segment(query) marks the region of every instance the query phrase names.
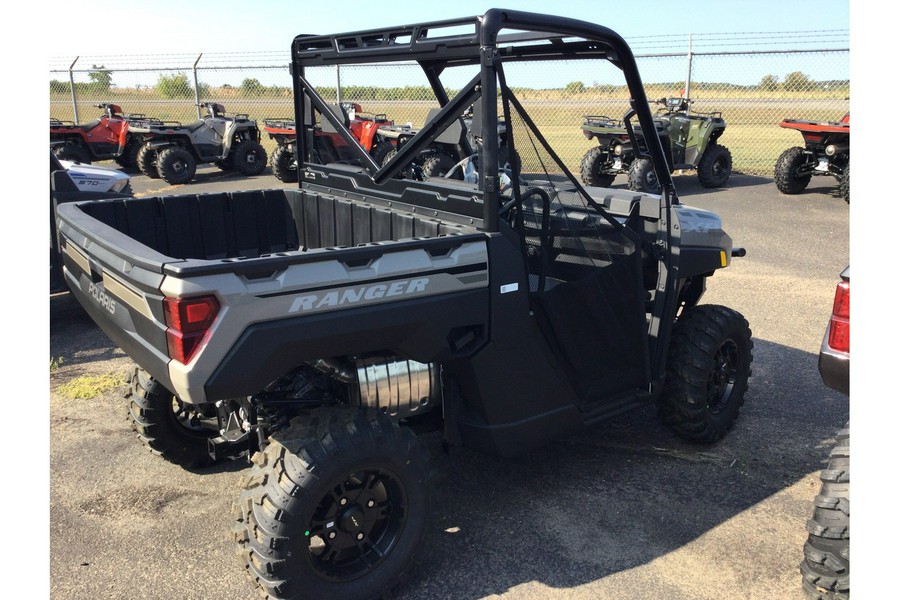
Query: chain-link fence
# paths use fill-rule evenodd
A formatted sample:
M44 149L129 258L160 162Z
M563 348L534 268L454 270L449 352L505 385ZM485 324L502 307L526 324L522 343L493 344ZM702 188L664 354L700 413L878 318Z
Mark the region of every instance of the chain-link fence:
M690 96L692 113L720 112L728 127L718 142L731 150L734 172L771 177L776 159L785 148L803 144L798 132L778 127L783 118L837 121L849 110L849 48L818 50L776 50L729 52L689 52L637 55L648 98ZM189 123L201 117L197 102L214 101L224 105L228 114L246 114L257 120L293 117L293 91L286 53L259 53L251 55L180 55L60 60L50 68L50 117L61 120L87 122L103 114L95 105L106 101L120 105L124 113ZM577 172L582 155L594 145L580 131L585 115L603 115L619 120L629 107L627 88L616 68L604 61L560 61L542 65L539 78L508 65L508 83L569 169ZM399 124L423 125L428 110L437 104L422 71L415 65L392 64L312 69L305 74L329 102L356 102L363 113L382 114ZM472 69L443 79L452 94L475 74ZM263 135L263 142L270 154L276 143Z

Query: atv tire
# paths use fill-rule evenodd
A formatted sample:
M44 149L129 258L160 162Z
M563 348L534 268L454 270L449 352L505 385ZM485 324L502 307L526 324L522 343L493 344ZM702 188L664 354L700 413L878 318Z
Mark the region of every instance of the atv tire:
M258 175L263 172L267 164L268 159L267 154L262 145L257 142L249 141L242 141L232 150L233 158L233 163L237 171L243 175L249 176Z
M609 187L614 181L617 174L609 171L610 161L608 160L610 152L607 149L597 146L588 150L583 157L580 166L580 173L582 182L589 186L600 187Z
M681 438L692 442L709 443L717 441L732 427L744 402L751 370L753 341L748 323L741 314L727 307L715 305L698 305L684 310L674 326L670 345L664 391L658 401L659 413L663 423Z
M844 169L841 178L840 177L839 189L841 197L849 204L850 200L850 173L849 162Z
M370 151L370 155L375 163L380 166L384 164L386 155L393 149L393 145L385 141L374 143Z
M787 194L797 194L803 191L808 185L812 177L811 172L800 176L800 169L808 163L808 156L803 147L793 147L784 151L777 160L774 173L775 183L780 192Z
M393 423L386 415L376 411L318 409L309 416L294 420L290 427L273 435L265 449L253 456L250 472L242 478L240 495L233 506L233 531L242 563L251 577L268 598L316 598L322 600L354 600L379 598L399 580L415 558L424 534L429 506L427 480L429 471L427 452L412 432Z
M422 172L425 177L435 177L444 178L456 165L456 161L448 155L442 152L437 152L425 160L422 166ZM462 169L457 169L451 179L463 180Z
M145 447L168 461L186 468L196 468L210 465L215 462L208 450L208 440L218 435L216 417L208 419L181 402L176 396L142 369L135 367L131 375L130 390L125 394L130 403L130 416L132 427Z
M658 194L661 190L661 186L658 178L653 168L652 162L648 159L640 158L633 161L629 169L628 176L628 190Z
M294 157L294 153L290 147L286 145L279 145L274 150L271 157L271 165L272 171L276 178L281 181L287 183L298 182L298 170L296 161Z
M728 148L712 142L707 148L703 155L697 168L698 179L703 187L710 188L716 188L724 186L727 182L730 176L732 169L732 156Z
M395 177L416 180L421 178L417 176L417 171L421 174L421 169L413 164L416 164L413 162L399 172ZM398 153L398 149L391 149L384 157L382 165L388 163Z
M136 156L137 167L140 172L149 178L154 179L158 179L160 175L157 168L158 152L153 148L146 144L140 147Z
M193 155L185 149L180 147L169 147L159 152L157 166L158 171L161 178L171 185L177 185L189 183L195 176L197 164Z
M838 432L837 441L831 452L827 466L820 474L821 484L819 495L815 498L812 516L807 523L808 538L804 548L804 559L800 565L803 588L809 598L827 600L849 600L850 573L849 547L850 543L849 522L850 517L849 496L850 477L849 473L850 461L849 427Z
M54 149L54 153L59 160L64 160L82 164L91 164L91 157L89 151L82 146L73 144L65 144Z
M141 142L134 140L129 140L124 147L121 153L115 158L115 162L124 169L137 169L137 155L141 147Z

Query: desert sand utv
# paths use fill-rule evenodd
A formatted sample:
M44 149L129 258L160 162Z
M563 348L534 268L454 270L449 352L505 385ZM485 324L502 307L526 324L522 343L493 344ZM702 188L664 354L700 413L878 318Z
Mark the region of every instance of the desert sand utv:
M753 345L748 321L731 307L700 303L710 277L740 255L717 215L680 204L657 135L646 136L647 153L660 176L659 195L584 186L550 146L526 104L513 92L563 61L623 73L634 108L623 120L633 140L635 120L648 133L655 128L633 54L619 34L596 24L553 16L495 9L481 16L340 34L297 36L291 48L299 181L295 188L61 204L58 213L67 283L94 321L136 362L129 400L133 425L144 445L173 463L193 467L240 455L253 457L234 504L232 531L240 560L255 584L270 598L377 599L406 573L419 551L431 509L428 454L419 434L439 435L445 448L468 448L504 457L520 454L633 409L655 404L663 423L684 440L712 444L733 428L748 391ZM433 88L435 115L384 164L374 160L311 81L339 65L367 65L416 62ZM477 103L478 131L495 132L503 120L512 167L500 170L500 137L483 135L477 183L448 177L405 176L411 163L446 130L458 131L470 106ZM315 132L326 120L358 159L324 164L315 150Z
M172 185L189 183L194 178L198 164L214 163L222 170L235 170L244 175L258 175L266 168L268 154L260 143L261 135L257 123L244 113L226 117L224 105L213 102L206 102L196 105L207 110L206 116L193 123L185 124L175 121L150 121L132 126L130 132L141 136L143 142L136 156L137 166L142 173L151 178L161 178Z

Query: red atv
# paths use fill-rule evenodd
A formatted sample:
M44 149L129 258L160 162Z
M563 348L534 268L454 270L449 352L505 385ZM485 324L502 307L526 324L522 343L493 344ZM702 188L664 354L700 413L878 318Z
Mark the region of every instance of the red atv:
M797 194L805 189L813 176L824 175L834 176L838 181L840 194L849 204L850 198L849 152L850 142L850 115L849 111L839 122L813 121L784 119L779 126L797 130L802 134L806 147L793 147L785 150L777 160L774 173L776 185L781 192L787 194Z
M377 164L394 147L387 143L380 143L379 127L394 124L383 114L373 114L363 113L359 104L353 103L342 103L340 109L345 122L353 135L364 149L369 152ZM264 119L264 129L277 144L271 158L271 165L274 175L282 182L296 182L298 177L295 155L295 143L296 129L294 120L286 119ZM321 128L316 128L314 146L320 162L324 164L353 159L353 155L346 143L326 119L321 119ZM336 111L338 106L331 107Z
M129 133L129 122L148 119L141 114L124 115L119 104L103 103L94 106L104 110L104 115L87 123L77 124L71 121L64 121L50 118L50 146L57 158L87 164L95 161L114 160L124 168L137 168L136 157L141 144L140 140Z

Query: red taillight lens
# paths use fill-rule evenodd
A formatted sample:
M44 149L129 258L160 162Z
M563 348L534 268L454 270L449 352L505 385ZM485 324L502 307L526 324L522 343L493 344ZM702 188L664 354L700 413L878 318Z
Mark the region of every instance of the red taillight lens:
M849 353L850 347L850 295L849 282L843 281L838 284L835 294L833 309L833 314L831 318L828 343L830 347L836 350Z
M218 300L213 296L201 296L190 298L165 298L163 302L165 319L168 327L166 333L168 353L171 358L184 364L188 363L195 352L200 346L207 331L214 322L220 307Z

